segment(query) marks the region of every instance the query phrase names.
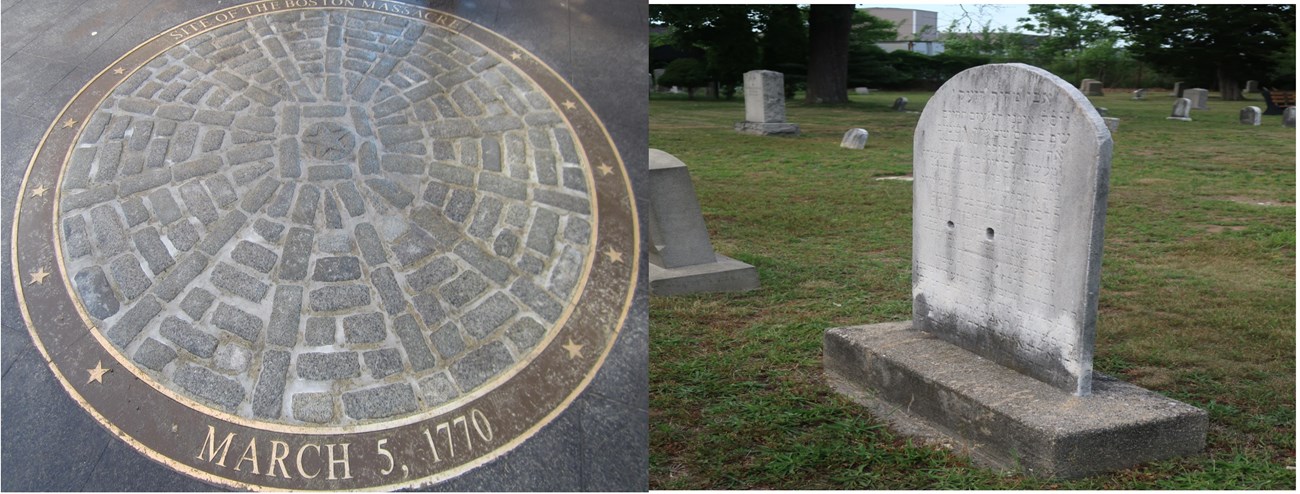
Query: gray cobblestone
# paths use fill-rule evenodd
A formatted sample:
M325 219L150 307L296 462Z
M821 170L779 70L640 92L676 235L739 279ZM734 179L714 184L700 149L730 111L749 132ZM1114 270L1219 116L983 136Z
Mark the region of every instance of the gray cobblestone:
M373 379L380 379L397 373L403 371L403 366L400 352L395 349L380 349L376 350L368 351L362 353L362 358Z
M426 187L422 196L423 200L436 207L441 208L444 203L449 192L447 185L438 181L431 181Z
M147 263L152 274L158 275L174 264L174 260L161 240L159 233L156 228L150 226L138 231L132 235L136 249L144 258Z
M99 186L90 190L66 196L61 200L61 209L66 212L76 210L105 202L116 197L116 190L111 186Z
M492 341L477 349L470 352L450 366L450 371L453 377L462 389L468 390L476 388L488 379L511 366L514 362L508 350L501 341Z
M236 167L231 174L238 185L245 185L264 175L274 167L271 163L264 161L258 161L254 163L242 166Z
M538 344L545 335L546 329L537 321L528 317L520 319L510 326L506 333L508 338L515 344L516 348L525 351L532 348Z
M169 227L167 237L174 247L182 251L187 251L200 241L199 233L189 221L181 221Z
M64 251L70 258L74 259L91 254L91 247L84 217L78 215L66 218L63 222L63 232L64 236L63 241Z
M125 231L117 213L111 206L103 205L91 209L91 221L95 244L99 248L100 252L109 255L124 251L129 248Z
M558 302L545 291L527 280L522 278L516 280L511 286L510 291L517 297L549 322L556 322L563 311L564 306Z
M400 185L386 178L372 178L365 181L367 186L394 206L399 208L403 208L410 204L414 197L413 194L408 191Z
M484 339L516 314L519 309L510 298L502 293L498 292L487 299L477 307L466 313L462 318L462 323L466 331L475 338Z
M267 292L269 285L229 264L218 262L211 275L211 281L213 285L224 290L253 302L260 302Z
M328 286L316 289L311 292L309 297L311 309L315 311L336 311L370 304L371 300L369 288L362 285L344 285L340 286Z
M581 218L570 216L566 220L566 224L564 232L564 239L569 242L580 245L587 245L590 240L591 231L589 222Z
M450 401L455 398L460 394L455 385L447 375L443 373L439 373L421 380L419 385L426 407L433 407Z
M200 143L200 150L204 152L213 152L221 147L225 137L225 131L221 129L209 129L204 134L203 138Z
M559 215L547 209L537 209L530 228L526 243L529 248L542 254L550 255L555 245L555 237L558 231L559 221Z
M334 344L336 335L336 325L334 317L312 317L307 320L306 329L304 333L304 343L309 346L315 346L330 345Z
M153 297L143 297L117 321L106 333L107 338L120 348L126 348L129 344L163 308Z
M263 273L269 273L274 267L278 259L277 254L269 249L249 241L245 240L241 240L236 246L231 253L231 259L238 263L242 264Z
M198 140L198 134L199 128L192 124L180 124L174 138L167 150L166 158L168 162L175 163L179 163L183 162L191 157Z
M455 189L452 193L448 204L445 210L445 214L447 218L457 222L463 222L469 215L473 207L475 199L474 193L461 189Z
M317 238L317 248L322 252L332 254L349 254L353 253L353 246L351 237L346 231L330 230L325 230L320 233Z
M283 184L266 210L265 215L276 218L282 218L286 216L291 207L293 199L297 190L297 183L291 181Z
M116 176L124 146L122 142L110 142L103 145L97 153L98 160L98 168L95 174L95 181L103 183L110 180Z
M243 388L236 380L224 377L207 368L193 365L186 365L175 373L174 381L190 393L231 411L243 401L245 392Z
M183 311L194 321L198 321L215 300L215 296L210 292L202 288L196 287L190 290L182 300L180 306Z
M420 175L425 173L426 164L422 159L411 156L389 154L384 156L381 161L381 167L382 171L415 175Z
M404 296L391 269L386 266L372 271L370 278L371 283L379 294L385 311L391 316L395 316L405 310L406 305Z
M360 279L361 275L360 260L355 257L348 256L346 257L325 257L317 259L313 275L313 280L329 282L348 281Z
M92 265L76 273L73 278L73 283L84 306L91 316L102 320L116 314L120 308L120 304L116 294L113 290L102 268L97 265Z
M540 275L545 267L543 260L531 254L526 254L517 261L517 266L522 270L533 275Z
M333 195L328 189L323 191L323 211L327 228L334 229L339 229L343 228L343 223L338 204Z
M308 167L308 180L315 181L346 179L351 178L353 175L351 167L347 165L317 165Z
M458 327L453 323L448 323L432 333L431 340L439 355L446 359L450 359L461 353L466 347L464 339L461 335Z
M210 226L209 232L199 243L197 249L211 255L215 255L233 236L247 221L247 216L239 211L230 211L219 220Z
M354 230L359 248L368 265L373 267L387 262L387 255L384 250L378 234L373 225L366 223L361 223L356 226Z
M186 205L188 211L196 218L206 225L218 220L219 214L206 191L198 182L192 181L181 186L181 196ZM160 190L165 192L165 188Z
M590 214L590 205L586 200L571 195L544 189L539 189L534 191L534 199L539 202L584 215Z
M349 343L356 344L375 343L385 340L386 334L384 319L381 313L374 312L347 316L342 319L345 340Z
M321 392L317 393L298 393L293 395L292 402L292 407L294 418L303 422L316 423L327 423L334 420L333 394L328 392Z
M188 323L174 316L169 316L162 321L160 332L161 336L174 343L179 347L196 356L206 358L212 357L218 345L218 340L214 337L196 329Z
M287 235L285 246L281 256L281 264L279 274L281 280L301 280L306 277L315 234L310 229L295 227L290 229Z
M298 195L291 218L294 222L310 226L314 224L318 205L320 197L319 189L310 184L304 184L299 189Z
M419 408L411 384L401 383L396 383L378 387L344 393L342 397L345 413L349 416L356 419L375 419L389 417L413 412Z
M139 259L129 253L124 253L113 259L109 264L110 272L121 296L127 301L133 300L143 293L153 282L141 269Z
M282 178L296 178L300 176L301 172L298 140L291 138L281 140L279 147L280 153L279 157L280 173Z
M259 218L254 223L253 228L262 238L271 243L278 243L283 233L285 227L277 223L269 221L263 218Z
M275 293L271 313L267 328L267 339L269 343L291 348L297 344L300 323L303 288L299 286L289 285L277 285Z
M469 187L473 186L474 180L474 171L468 168L434 162L429 164L428 174L436 179L447 183Z
M474 214L474 218L470 226L466 231L470 234L481 239L488 239L495 230L500 218L503 207L503 203L498 199L491 197L486 197L479 201L479 206Z
M439 291L443 300L456 307L460 307L471 301L488 288L489 284L481 275L472 271L466 271L456 278L442 287Z
M307 352L298 355L297 364L297 374L299 378L310 380L333 380L360 377L360 366L357 352Z
M236 201L238 197L233 187L225 177L219 175L205 179L204 184L212 194L218 206L224 207Z
M213 359L213 363L215 368L226 373L241 374L248 370L251 364L252 358L252 350L243 344L233 340L222 344L220 344Z
M407 232L396 239L392 245L392 249L400 264L404 267L408 267L420 260L432 254L437 243L429 233L419 228L410 228Z
M153 294L166 301L171 301L185 289L193 279L205 269L208 263L207 257L195 252L184 257L173 270L168 273L154 286Z
M491 254L483 250L471 242L462 242L453 249L455 253L489 278L503 285L513 274L508 264L497 259Z
M260 181L257 185L244 195L240 205L241 209L251 214L257 213L262 207L271 197L279 187L279 182L271 177L266 177Z
M342 182L335 185L335 190L350 216L355 217L361 216L366 210L364 202L354 183L350 182Z
M263 356L257 384L255 385L252 401L252 408L255 416L266 418L278 418L281 413L283 398L290 361L290 353L285 351L267 350Z
M259 318L223 302L218 305L212 317L212 324L221 329L225 330L255 344L260 337L263 324Z
M436 361L430 350L419 325L411 314L404 314L394 319L393 328L398 337L412 369L417 372L432 368L436 365Z
M182 181L192 178L206 175L214 173L220 169L222 165L220 157L213 155L204 155L194 159L174 166L173 169L173 180Z
M166 188L160 188L152 191L147 195L148 200L155 217L165 225L170 224L181 218L182 214L180 209L174 198Z

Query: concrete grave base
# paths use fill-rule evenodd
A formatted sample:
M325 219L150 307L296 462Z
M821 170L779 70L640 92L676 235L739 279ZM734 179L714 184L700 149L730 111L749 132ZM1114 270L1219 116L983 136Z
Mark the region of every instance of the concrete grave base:
M759 288L759 277L754 266L716 253L717 262L672 268L664 268L650 263L650 282L652 294L665 296L712 292L734 292L747 291Z
M829 329L824 336L824 366L830 386L890 422L899 432L958 450L984 466L1015 470L1039 477L1074 478L1126 468L1150 461L1198 453L1204 448L1208 421L1207 412L1111 377L1094 373L1091 396L1073 396L1044 383L1001 366L923 332L912 330L910 321Z
M799 135L799 125L787 123L770 123L750 122L736 122L735 129L737 132L755 135Z
M1187 117L1176 117L1171 116L1165 118L1169 120L1188 121L1192 121L1192 119Z

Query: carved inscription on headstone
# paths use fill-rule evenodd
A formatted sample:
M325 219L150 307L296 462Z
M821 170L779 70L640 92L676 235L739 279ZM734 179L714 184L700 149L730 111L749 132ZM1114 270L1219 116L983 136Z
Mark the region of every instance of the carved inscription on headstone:
M914 136L913 307L915 327L1068 392L1083 395L1090 392L1101 249L1112 141L1103 121L1080 92L1049 72L1023 64L1000 64L972 68L950 79L926 105Z

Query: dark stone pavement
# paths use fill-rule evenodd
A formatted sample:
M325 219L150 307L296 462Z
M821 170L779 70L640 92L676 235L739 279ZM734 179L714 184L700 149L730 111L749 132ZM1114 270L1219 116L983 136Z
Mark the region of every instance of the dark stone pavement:
M10 237L16 196L29 161L42 136L65 103L97 73L136 45L188 19L242 2L175 0L4 0L0 5L0 74L0 187L3 193L3 244L0 313L0 439L0 491L187 491L215 489L146 458L108 432L75 404L54 378L27 332L15 297L10 258ZM432 487L436 490L644 490L647 486L648 409L646 264L643 256L634 307L616 345L591 384L565 412L514 451L454 479ZM479 0L460 2L436 2L431 7L449 11L508 37L547 62L584 97L607 126L639 193L647 168L646 55L646 4L638 1L596 2ZM645 210L644 197L638 193L639 209Z

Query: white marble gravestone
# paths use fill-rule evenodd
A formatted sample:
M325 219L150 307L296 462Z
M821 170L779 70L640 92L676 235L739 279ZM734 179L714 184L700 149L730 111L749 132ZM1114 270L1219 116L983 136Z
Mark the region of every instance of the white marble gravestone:
M1171 115L1167 119L1172 120L1191 121L1190 115L1191 101L1187 98L1178 98L1173 107Z
M1256 106L1246 106L1240 112L1240 123L1246 125L1258 126L1261 125L1262 119L1262 112L1260 108Z
M1046 71L1027 65L1007 64L973 68L951 79L925 106L914 139L913 286L914 326L1001 364L1075 394L1089 394L1102 237L1110 166L1111 134L1085 97Z
M905 97L898 97L893 104L892 109L897 112L906 112L906 106L908 103L908 99Z
M783 76L779 71L756 70L744 73L745 122L736 122L735 127L736 132L758 135L797 135L799 131L798 126L786 122Z
M1191 109L1198 110L1208 110L1208 90L1200 88L1189 88L1184 91L1184 97L1190 100L1191 104Z
M855 90L855 94L862 95L868 95L870 92L869 88L865 87L856 87Z
M1086 88L1085 92L1087 96L1104 96L1103 87L1102 82L1093 80L1086 83Z
M1104 120L1106 126L1111 133L1116 132L1120 123L1120 119L1112 117L1103 117L1103 122Z
M1287 107L1283 113L1283 125L1286 127L1293 128L1295 127L1296 111L1296 107Z
M841 147L849 149L863 149L868 141L869 133L865 129L855 128L846 132L842 138Z
M1082 93L1046 70L1022 64L998 64L971 68L949 79L926 104L914 134L912 321L829 329L824 336L824 366L829 385L909 435L971 453L974 461L1039 476L1076 477L1129 467L1147 461L1198 452L1204 447L1208 418L1204 411L1101 374L1094 375L1092 365L1112 140L1102 119Z
M717 253L712 248L700 206L686 165L674 156L657 149L649 149L650 173L650 247L649 251L651 290L655 295L673 295L702 292L743 291L758 288L760 282L753 266Z
M1259 85L1257 80L1247 80L1245 88L1242 93L1259 93Z

